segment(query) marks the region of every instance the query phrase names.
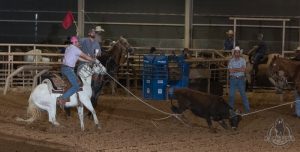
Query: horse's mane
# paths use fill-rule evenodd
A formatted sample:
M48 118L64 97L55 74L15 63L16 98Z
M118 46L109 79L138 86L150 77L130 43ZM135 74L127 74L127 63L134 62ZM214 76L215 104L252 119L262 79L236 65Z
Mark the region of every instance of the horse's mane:
M111 46L108 50L102 52L102 54L99 58L99 59L101 62L105 62L104 65L108 59L109 58L113 59L115 63L115 64L119 65L120 57L122 54L122 50L119 45L119 41L117 42Z

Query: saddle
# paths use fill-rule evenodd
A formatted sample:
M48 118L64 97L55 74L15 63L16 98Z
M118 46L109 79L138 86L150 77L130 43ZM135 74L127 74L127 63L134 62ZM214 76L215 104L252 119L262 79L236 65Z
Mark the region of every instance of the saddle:
M51 88L52 93L57 93L62 94L70 88L71 88L71 84L68 80L67 78L59 76L56 74L51 74L53 75L49 77L50 82L51 80L52 86L52 90ZM78 91L83 91L83 83L79 76L77 76L77 82L79 83L80 87Z

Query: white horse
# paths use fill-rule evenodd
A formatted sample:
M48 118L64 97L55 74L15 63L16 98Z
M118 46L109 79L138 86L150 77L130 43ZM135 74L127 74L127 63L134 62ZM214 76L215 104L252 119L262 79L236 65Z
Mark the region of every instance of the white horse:
M24 121L30 123L37 119L40 115L41 109L48 111L49 121L55 126L60 126L56 119L57 96L58 97L63 94L56 93L52 93L53 86L51 81L48 79L46 79L34 89L31 94L28 101L29 105L27 109L27 113L32 116L27 119L17 118L17 121ZM83 64L78 73L83 83L83 91L80 91L74 94L70 97L70 102L66 102L65 107L73 107L77 106L78 113L80 121L81 129L84 130L84 124L83 120L84 116L83 107L84 106L92 113L96 127L100 129L102 125L100 125L95 111L91 103L90 99L92 95L91 80L93 74L102 74L102 75L106 73L106 68L99 63L95 63L91 68L88 64Z

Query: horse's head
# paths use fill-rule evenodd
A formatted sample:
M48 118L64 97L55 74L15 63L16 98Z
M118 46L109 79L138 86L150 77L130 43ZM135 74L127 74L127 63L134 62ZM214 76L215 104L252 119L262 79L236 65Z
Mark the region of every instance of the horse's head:
M282 58L281 58L278 56L274 56L271 61L268 67L268 73L269 79L274 86L275 86L277 91L282 92L282 88L283 90L287 85L287 79L284 72L281 68L282 64Z
M97 59L96 63L87 63L80 65L80 67L78 69L78 75L83 79L85 79L93 75L94 74L99 74L104 75L106 73L106 69Z
M273 59L272 57L271 61L269 65L269 69L272 70L278 70L279 68L278 64L279 60L279 56L273 56Z
M111 49L110 50L112 51L114 59L116 64L119 65L125 63L127 54L129 53L133 53L133 49L132 49L130 44L128 43L127 39L126 39L122 36L120 36L119 40L114 44L113 45Z
M77 74L82 80L85 80L93 74L93 71L91 67L88 63L87 63L80 65L78 69Z

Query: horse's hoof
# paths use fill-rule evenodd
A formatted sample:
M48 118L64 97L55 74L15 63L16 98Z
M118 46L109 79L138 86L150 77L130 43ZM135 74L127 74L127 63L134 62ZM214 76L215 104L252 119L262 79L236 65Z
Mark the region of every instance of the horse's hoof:
M57 127L61 125L57 122L55 122L51 124L55 127Z
M101 125L97 124L96 125L96 129L102 129Z

